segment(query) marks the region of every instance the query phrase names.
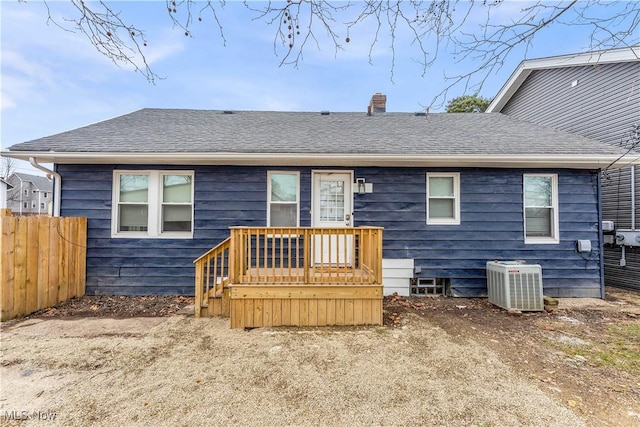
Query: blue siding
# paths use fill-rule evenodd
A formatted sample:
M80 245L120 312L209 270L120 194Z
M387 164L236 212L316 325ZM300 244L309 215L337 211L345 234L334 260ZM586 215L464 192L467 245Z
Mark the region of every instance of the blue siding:
M628 144L630 132L639 120L640 91L629 88L636 88L640 69L640 62L634 59L622 62L582 66L572 66L534 70L508 101L501 112L519 119L552 127L601 141L615 146ZM615 221L616 229L632 228L631 167L621 169L609 169L603 179L602 202L602 219ZM604 273L608 285L640 289L640 251L626 247L626 267L620 267L621 249L618 245L605 245L604 250ZM636 203L640 202L640 167L635 165L636 173ZM640 208L636 208L636 223L640 225ZM578 85L573 87L567 83L578 80Z
M425 216L426 202L426 172L437 169L414 168L357 168L354 175L374 184L374 193L354 196L354 225L384 226L384 258L414 258L416 267L422 268L421 277L440 277L450 279L452 294L460 296L486 296L485 261L495 259L519 259L542 264L545 294L553 296L600 296L600 272L596 172L573 170L438 169L461 172L461 225L427 225ZM111 191L114 165L58 165L58 171L63 177L62 215L88 216L87 294L192 294L194 275L193 260L229 235L228 226L262 226L266 225L266 178L268 170L296 170L301 172L301 226L310 226L311 190L311 168L226 167L206 166L174 168L195 170L195 230L193 239L111 239ZM523 233L522 174L535 172L557 173L559 177L560 227L561 243L552 245L524 245ZM591 239L594 252L590 254L576 253L577 239ZM172 169L165 166L144 166L139 169ZM134 169L124 165L120 169Z
M595 172L564 170L447 169L461 172L461 225L426 225L425 176L427 169L357 169L356 175L374 183L374 194L355 195L355 217L357 225L381 225L385 227L384 242L384 256L390 258L414 258L416 267L422 268L421 277L441 277L450 279L452 294L462 296L478 296L486 294L485 262L494 259L519 259L542 265L545 294L556 296L600 296L600 263L597 251L598 245L597 176ZM559 173L559 193L560 243L552 245L524 245L522 179L523 173ZM584 256L576 251L577 239L590 239L596 251Z

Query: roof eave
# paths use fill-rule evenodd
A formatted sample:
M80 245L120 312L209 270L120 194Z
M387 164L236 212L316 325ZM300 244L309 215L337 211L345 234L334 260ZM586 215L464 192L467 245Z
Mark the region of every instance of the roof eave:
M362 167L366 166L407 167L459 167L538 168L557 167L579 169L598 169L610 167L616 168L631 165L640 165L640 158L620 159L620 155L572 155L534 154L500 155L488 154L482 155L470 154L451 155L385 154L358 154L348 153L332 154L310 153L306 154L292 153L138 153L50 152L22 152L2 152L4 156L26 160L33 157L40 163L73 164L129 164L204 165L271 166L327 166Z

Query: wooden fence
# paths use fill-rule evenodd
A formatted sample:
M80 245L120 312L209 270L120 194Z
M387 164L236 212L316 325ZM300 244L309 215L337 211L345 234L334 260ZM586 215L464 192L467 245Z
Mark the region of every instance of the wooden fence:
M2 281L0 288L0 320L3 321L27 315L71 298L84 295L86 282L86 249L87 219L78 217L12 216L9 210L2 210L1 215L0 234L1 238L0 269Z

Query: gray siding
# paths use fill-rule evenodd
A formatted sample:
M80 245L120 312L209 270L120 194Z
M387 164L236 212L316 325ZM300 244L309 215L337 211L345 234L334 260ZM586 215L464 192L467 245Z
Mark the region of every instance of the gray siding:
M629 148L632 127L640 125L640 61L623 63L580 66L533 71L501 111L513 117L571 132L610 144ZM604 174L602 184L603 220L615 220L616 228L631 229L631 195L630 168L620 170L609 170ZM627 267L619 267L621 247L606 246L604 250L605 258L605 280L608 285L621 286L640 289L640 253L635 249L626 251ZM640 188L639 181L640 169L636 168L636 185L635 189L636 211L636 228L640 228L638 213L640 209ZM571 83L576 80L578 84L573 88Z
M602 181L603 205L603 220L614 221L617 229L632 229L632 219L631 167L624 169L607 171ZM623 267L619 266L622 255L622 248L614 245L605 245L604 251L605 259L605 277L608 285L636 289L640 289L640 248L625 248L624 258L627 264ZM640 188L640 167L635 166L635 195L636 199L635 224L636 228L640 228L640 196L638 192Z
M461 225L426 225L426 173L432 169L418 168L357 168L354 175L374 184L374 193L354 196L354 224L385 227L383 257L388 258L411 258L422 270L421 277L437 277L450 279L452 294L463 296L486 296L485 262L494 259L521 259L542 265L545 293L552 296L599 296L601 291L598 226L598 187L595 172L571 170L545 170L536 172L559 173L560 229L561 243L552 245L525 245L523 237L522 174L537 171L500 169L456 169L461 175ZM178 167L195 170L195 231L193 239L114 239L110 238L113 165L59 165L58 170L63 176L62 214L88 217L87 294L192 294L194 273L193 260L228 236L228 227L240 225L263 226L266 222L266 176L268 170L281 168L255 167ZM310 225L311 187L311 167L291 168L301 172L301 226ZM576 250L577 239L589 239L595 249L591 254L579 254ZM142 169L166 168L146 166Z
M533 71L505 106L501 112L516 118L574 133L614 145L624 145L632 126L640 121L640 61L629 63L607 64L539 70ZM578 79L578 84L573 88L570 83Z
M621 169L611 169L603 173L602 186L603 220L615 221L616 228L623 229L628 229L632 228L632 203L631 168L625 168ZM636 208L635 215L635 224L636 228L640 228L640 196L638 192L640 189L640 167L635 166L635 204Z
M26 181L21 181L16 178L11 178L7 181L15 187L7 190L7 208L11 209L14 213L27 215L36 214L47 214L49 202L52 200L52 193L40 190L30 182ZM40 205L44 202L44 206Z

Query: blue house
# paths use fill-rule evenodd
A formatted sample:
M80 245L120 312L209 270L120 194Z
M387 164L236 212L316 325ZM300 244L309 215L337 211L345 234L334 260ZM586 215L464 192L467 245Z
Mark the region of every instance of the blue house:
M384 103L361 113L179 110L175 109L145 109L70 131L14 145L2 155L53 164L57 190L55 208L61 215L88 217L87 294L193 294L194 260L230 236L230 227L383 227L383 283L385 294L419 292L420 284L453 296L486 296L487 290L485 263L491 260L521 260L542 266L544 293L551 296L602 297L603 285L600 170L637 159L619 160L627 151L570 133L512 118L503 114L438 114L385 112ZM590 251L578 251L577 241L589 241Z
M630 157L640 156L640 91L638 87L640 72L640 45L623 48L526 60L521 63L498 93L486 111L493 113L498 112L520 119L559 129L623 148L630 152ZM609 233L605 234L604 257L605 279L607 285L640 290L640 249L633 235L640 233L640 168L636 165L631 165L604 171L602 183L603 220L610 222ZM616 235L628 236L625 240L615 239Z

